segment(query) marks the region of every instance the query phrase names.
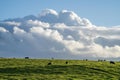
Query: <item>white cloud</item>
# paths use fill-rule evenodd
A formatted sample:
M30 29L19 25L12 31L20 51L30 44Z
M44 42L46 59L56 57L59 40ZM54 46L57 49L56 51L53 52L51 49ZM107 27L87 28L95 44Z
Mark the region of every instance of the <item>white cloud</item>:
M5 28L1 27L0 28L0 32L8 32Z
M46 9L37 17L33 19L30 19L28 15L26 20L24 17L23 20L18 22L13 20L14 21L9 21L0 23L0 56L4 56L11 57L9 56L18 57L22 57L26 56L35 57L48 58L52 57L59 58L72 58L76 59L81 58L92 58L90 59L97 58L116 58L120 57L120 28L118 27L106 27L96 26L91 23L88 19L84 18L80 18L77 14L72 11L70 11L64 10L59 13L51 9Z
M25 32L25 31L17 27L15 27L13 28L14 32L12 33L17 34L24 34Z
M73 25L76 26L82 25L81 22L81 20L79 16L72 11L71 11L64 10L60 12L59 15L59 20L61 23L65 23L66 25L73 26Z
M50 9L46 9L42 11L39 16L41 17L42 16L47 16L49 14L58 15L58 13L54 10Z
M62 35L60 35L60 33L56 30L47 29L45 30L44 28L38 27L33 27L30 29L30 33L34 33L40 36L47 37L58 41L62 40Z
M34 26L38 27L36 26L40 27L49 28L50 27L49 23L42 22L37 20L33 21L34 20L28 20L27 23L28 25L33 27Z
M8 21L6 22L5 23L12 26L20 26L22 24L20 22L10 21Z
M54 10L50 9L46 9L44 10L38 15L38 19L44 22L55 23L58 21L58 13Z
M62 11L58 13L54 10L50 9L46 9L44 10L39 14L38 19L39 20L43 22L54 23L64 23L65 25L72 26L84 26L89 27L94 26L92 24L88 19L84 18L83 19L78 16L77 14L72 11L62 10Z

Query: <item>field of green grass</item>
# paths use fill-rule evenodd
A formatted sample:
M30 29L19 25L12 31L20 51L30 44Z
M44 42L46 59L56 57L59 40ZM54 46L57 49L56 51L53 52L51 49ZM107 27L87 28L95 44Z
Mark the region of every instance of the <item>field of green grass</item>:
M7 59L1 58L0 61L0 80L120 80L120 62L116 62L116 64L111 64L107 61L101 62L95 61L91 61L73 60L57 60L39 59ZM52 64L53 65L47 65L51 60ZM68 61L68 64L65 64L66 61Z

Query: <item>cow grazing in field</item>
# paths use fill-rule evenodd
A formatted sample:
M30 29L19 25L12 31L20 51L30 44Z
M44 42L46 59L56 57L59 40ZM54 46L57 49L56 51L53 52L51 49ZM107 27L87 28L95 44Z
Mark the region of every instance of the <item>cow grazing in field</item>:
M67 64L68 64L68 61L64 62Z
M115 62L114 61L110 61L110 64L115 64Z
M50 62L46 65L52 65L52 62Z
M29 59L29 57L25 57L25 59Z

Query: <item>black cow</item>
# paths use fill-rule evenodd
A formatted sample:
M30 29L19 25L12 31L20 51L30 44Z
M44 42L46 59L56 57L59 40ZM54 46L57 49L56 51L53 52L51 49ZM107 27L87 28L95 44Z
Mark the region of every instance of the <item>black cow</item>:
M46 65L52 65L52 62L50 62Z
M68 61L64 62L67 64L68 64Z
M114 61L110 61L110 64L115 64L115 62Z

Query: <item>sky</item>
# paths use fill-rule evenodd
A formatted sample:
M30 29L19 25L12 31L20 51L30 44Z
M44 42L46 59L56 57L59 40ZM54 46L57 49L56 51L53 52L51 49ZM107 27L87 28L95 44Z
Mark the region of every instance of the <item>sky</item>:
M120 25L119 20L120 22L120 8L119 10L120 6L120 0L0 0L0 20L2 20L10 18L16 18L21 17L19 18L26 16L26 15L37 14L41 12L42 10L47 8L49 9L53 9L59 12L62 10L68 10L73 11L79 15L80 17L89 19L93 24L100 26L106 26L110 27L113 26Z
M0 0L0 21L0 57L23 57L28 56L34 58L51 58L51 57L63 59L110 59L119 60L120 58L120 26L119 22L120 16L119 17L120 12L119 5L120 1L116 0L116 2L112 0L79 0L70 1L66 0L48 0L50 1L44 0L10 0L12 1L4 0Z

